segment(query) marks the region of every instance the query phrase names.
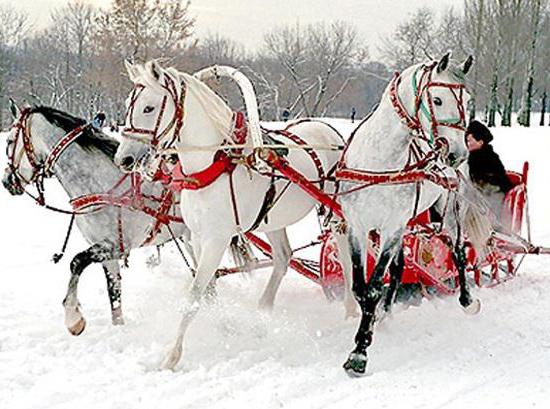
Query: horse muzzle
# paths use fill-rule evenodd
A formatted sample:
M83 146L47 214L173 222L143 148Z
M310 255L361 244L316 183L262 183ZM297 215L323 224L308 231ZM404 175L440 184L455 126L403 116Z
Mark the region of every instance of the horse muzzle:
M21 195L26 191L20 181L14 173L8 170L6 170L5 174L2 180L3 187L12 195L17 196Z

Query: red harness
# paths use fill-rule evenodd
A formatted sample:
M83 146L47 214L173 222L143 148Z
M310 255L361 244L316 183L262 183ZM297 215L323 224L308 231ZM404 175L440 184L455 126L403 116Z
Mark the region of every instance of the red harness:
M179 160L172 171L164 169L162 163L153 178L154 181L159 181L172 190L178 192L184 190L199 190L208 186L217 180L222 175L232 173L236 166L232 156L222 150L218 150L214 156L212 164L206 168L197 172L190 174L185 174L181 167ZM247 135L247 129L243 112L235 112L233 122L232 142L241 145L245 143ZM242 152L242 148L231 152L232 155L240 155Z
M402 170L374 171L348 168L345 164L345 155L357 130L361 125L354 131L343 152L335 175L337 180L360 183L360 185L339 194L347 194L374 185L384 184L389 185L398 184L419 183L427 180L439 185L448 190L456 190L458 185L457 180L444 175L437 163L443 153L449 147L446 139L439 137L438 128L443 126L465 131L465 113L463 107L463 96L464 84L458 83L446 83L431 81L432 75L437 63L423 66L415 97L414 114L409 114L401 102L398 93L398 87L401 81L399 73L395 74L390 85L389 98L397 114L410 131L412 136L428 143L434 149L423 154L416 140L412 141L407 165ZM435 115L430 89L434 87L441 87L450 89L457 102L459 113L458 123L447 121L438 121ZM431 119L431 127L432 139L427 135L420 119L423 96L426 95Z
M125 123L130 125L125 127L121 131L123 136L131 139L135 139L150 145L155 148L162 138L173 128L173 137L163 145L167 147L172 145L178 136L183 125L184 109L184 101L186 93L185 82L181 83L180 91L178 96L177 85L169 75L164 76L165 81L162 87L167 91L167 95L164 94L154 128L151 129L136 127L133 122L133 116L137 100L145 88L143 84L136 84L130 96L130 100L126 115ZM162 131L160 131L161 124L166 108L169 95L172 100L175 108L174 116Z
M43 185L43 178L51 176L53 167L66 148L80 136L90 124L83 124L67 134L56 143L44 161L40 161L36 154L27 125L29 118L32 113L31 108L24 108L18 120L13 126L16 130L15 138L12 143L13 146L11 151L8 150L8 167L15 176L19 185L21 180L28 184L35 184L38 194L37 200L41 205L45 204ZM32 175L28 180L18 171L24 154L32 169ZM23 145L23 151L19 158L16 158L17 148L20 139ZM19 160L16 164L17 159Z
M87 128L89 124L79 126L60 139L54 146L44 161L40 162L36 155L27 124L32 111L29 107L22 111L20 118L14 125L17 130L13 143L13 148L8 152L9 168L19 178L28 184L32 183L36 184L39 195L36 197L27 192L32 197L41 205L51 210L67 214L82 215L96 212L108 206L112 206L140 211L155 219L146 238L141 246L149 244L153 241L163 225L167 225L172 222L183 223L183 219L169 213L175 203L174 193L169 189L164 189L159 197L142 194L142 180L140 175L136 173L124 175L108 192L84 195L70 200L72 211L57 208L46 204L43 187L43 178L53 176L53 167L60 157L70 145L78 139ZM29 180L25 179L18 170L21 158L16 164L17 143L20 139L23 144L24 153L33 169L32 174ZM122 216L119 211L118 224L119 251L124 255L124 244L122 220ZM130 179L130 187L120 193L116 193L129 177ZM158 204L157 208L147 205L146 201Z
M172 222L180 223L184 222L182 218L169 213L175 202L174 193L169 189L163 189L160 196L145 195L142 191L142 177L137 173L131 174L126 174L106 193L89 194L77 197L70 200L73 211L82 214L82 212L92 212L100 210L108 206L114 206L120 209L124 208L132 210L140 211L155 219L145 240L140 246L144 246L149 244L153 241L163 225L167 225ZM119 211L118 220L119 250L124 255L124 245L122 219L121 213ZM116 193L128 178L130 179L130 187L120 193ZM146 201L152 202L158 204L157 209L146 204Z

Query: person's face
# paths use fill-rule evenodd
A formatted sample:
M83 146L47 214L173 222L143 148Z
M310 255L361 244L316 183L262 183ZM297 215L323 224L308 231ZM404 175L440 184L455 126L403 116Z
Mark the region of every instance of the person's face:
M468 149L471 152L480 149L483 145L484 144L483 140L479 140L475 139L471 133L466 134L466 141Z

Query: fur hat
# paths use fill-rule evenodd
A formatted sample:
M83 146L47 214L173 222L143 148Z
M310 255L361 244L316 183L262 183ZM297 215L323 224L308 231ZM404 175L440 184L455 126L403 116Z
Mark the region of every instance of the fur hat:
M469 124L466 130L466 134L471 134L476 140L486 142L484 143L489 143L493 140L493 136L487 126L476 120L472 120Z

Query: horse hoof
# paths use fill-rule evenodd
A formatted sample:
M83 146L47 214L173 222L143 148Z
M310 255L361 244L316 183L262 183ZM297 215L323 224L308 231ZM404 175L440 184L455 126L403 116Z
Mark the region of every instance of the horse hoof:
M475 315L479 313L481 309L481 302L480 300L476 298L469 305L465 307L463 307L465 313L469 315Z
M122 313L122 309L119 307L112 310L112 324L116 326L120 325L124 325L124 319Z
M365 376L366 372L367 361L368 361L366 354L355 353L353 351L349 356L347 361L344 363L343 367L346 372L350 377L354 378L361 377Z
M74 336L79 336L84 330L86 326L86 320L82 317L74 324L68 327L68 331Z
M125 322L122 316L117 316L119 317L112 317L112 325L116 326L120 326L125 324Z

